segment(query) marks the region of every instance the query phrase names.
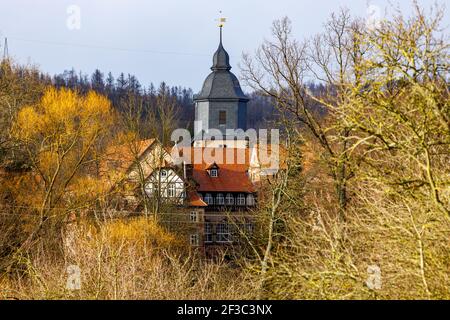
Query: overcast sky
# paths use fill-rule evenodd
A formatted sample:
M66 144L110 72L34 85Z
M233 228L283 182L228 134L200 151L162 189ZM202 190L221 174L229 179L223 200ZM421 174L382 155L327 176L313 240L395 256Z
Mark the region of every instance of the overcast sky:
M10 55L20 62L37 64L43 71L53 74L72 68L91 74L97 67L105 73L110 71L116 76L121 72L135 74L145 87L152 81L156 84L164 80L169 84L190 87L198 91L210 70L212 55L218 44L217 20L220 9L227 21L224 31L224 46L231 56L232 71L239 76L238 64L243 52L253 52L266 36L270 36L270 27L273 20L287 15L291 18L295 35L299 38L309 37L321 31L323 24L332 12L346 6L356 15L367 16L369 6L377 6L382 16L389 0L243 0L55 0L0 0L0 38L8 37ZM408 0L394 1L405 12L411 12L411 4ZM435 0L419 0L426 8L433 4ZM77 8L80 9L80 29L76 21ZM443 22L447 27L450 23L448 11Z

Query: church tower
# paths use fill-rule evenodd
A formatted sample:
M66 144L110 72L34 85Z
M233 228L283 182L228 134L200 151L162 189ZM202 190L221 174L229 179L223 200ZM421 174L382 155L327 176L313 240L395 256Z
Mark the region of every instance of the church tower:
M222 44L222 24L220 27L220 39L219 46L213 57L213 64L211 68L212 72L207 77L199 94L194 95L195 109L194 142L194 146L223 147L236 146L235 140L235 136L226 136L228 128L235 130L240 129L247 130L247 104L249 99L243 92L237 78L230 70L229 56ZM204 134L208 135L211 129L219 129L224 137L220 141L208 141L202 137Z

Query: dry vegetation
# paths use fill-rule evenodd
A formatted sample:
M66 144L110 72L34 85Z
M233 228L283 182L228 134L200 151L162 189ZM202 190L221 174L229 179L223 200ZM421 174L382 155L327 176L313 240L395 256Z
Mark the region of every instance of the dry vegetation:
M131 221L118 221L103 223L96 229L89 224L79 225L70 232L63 259L61 256L53 257L47 253L16 257L22 268L12 271L11 275L0 280L1 286L0 297L4 299L131 299L235 299L249 297L243 287L245 282L236 280L242 277L236 270L219 263L205 263L195 257L195 253L185 254L190 248L176 241L176 237L167 233L146 217ZM68 290L66 286L68 277L67 265L78 265L81 271L81 290Z

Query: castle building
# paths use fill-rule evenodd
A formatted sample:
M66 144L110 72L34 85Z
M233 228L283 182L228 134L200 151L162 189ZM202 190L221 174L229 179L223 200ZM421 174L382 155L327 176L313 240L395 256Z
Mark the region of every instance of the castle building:
M137 146L121 146L112 148L109 159L103 164L106 175L123 177L120 183L135 184L143 174L145 181L145 193L150 198L157 197L176 206L177 216L183 212L188 223L183 230L187 235L192 246L202 249L206 255L213 256L217 249L221 250L228 245L235 243L237 235L242 234L242 230L250 233L253 228L253 220L249 212L257 206L258 190L262 176L273 175L277 173L266 167L262 148L256 143L250 146L248 140L238 132L247 130L247 104L249 99L243 92L236 76L232 73L228 54L222 45L222 28L220 28L219 46L213 56L212 72L207 76L199 93L194 96L195 110L195 135L191 145L180 147L176 145L169 149L154 139L138 142ZM142 196L138 196L139 188L130 187L131 193L125 200L127 205L132 204L135 211L140 211ZM114 169L123 172L118 176ZM264 148L271 151L270 145Z

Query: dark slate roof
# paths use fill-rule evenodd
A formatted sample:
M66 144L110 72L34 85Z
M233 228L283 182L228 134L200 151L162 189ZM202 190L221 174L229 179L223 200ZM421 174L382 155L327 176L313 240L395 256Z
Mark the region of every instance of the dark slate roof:
M222 41L220 41L219 46L213 57L213 65L210 69L214 71L221 70L230 70L231 66L229 62L229 56L225 49L223 48Z
M231 66L229 62L229 56L222 44L221 38L220 40L219 46L213 57L213 66L211 67L212 73L210 73L204 82L202 89L199 94L194 96L194 100L219 99L229 99L246 101L250 100L243 92L236 76L231 71L230 73Z

